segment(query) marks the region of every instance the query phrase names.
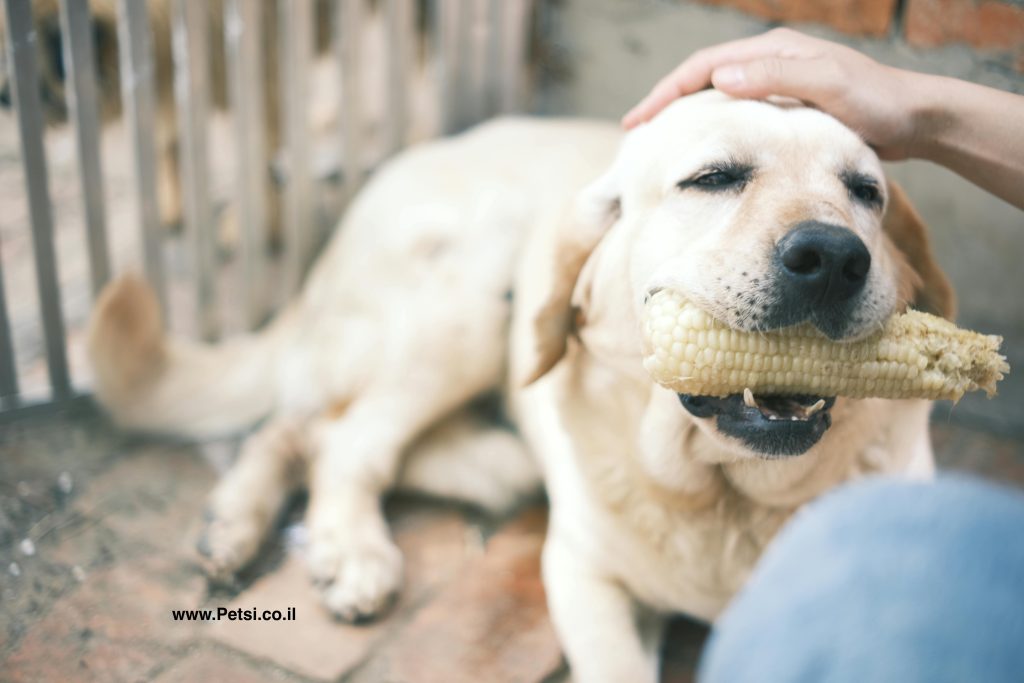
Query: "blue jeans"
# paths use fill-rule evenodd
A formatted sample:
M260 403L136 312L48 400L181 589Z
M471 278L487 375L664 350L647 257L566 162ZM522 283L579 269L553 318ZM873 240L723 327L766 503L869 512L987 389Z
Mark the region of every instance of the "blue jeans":
M699 679L703 683L767 682L915 683L1024 681L1024 494L964 477L944 476L929 484L875 478L848 485L812 504L795 517L766 552L748 584L715 625L701 663Z

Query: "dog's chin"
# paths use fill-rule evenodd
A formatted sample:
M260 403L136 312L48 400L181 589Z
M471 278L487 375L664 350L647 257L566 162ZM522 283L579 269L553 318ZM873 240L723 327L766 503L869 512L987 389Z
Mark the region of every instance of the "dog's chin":
M836 398L805 395L779 396L759 396L752 400L745 400L743 395L735 394L723 398L679 394L680 403L693 417L714 420L714 428L724 436L740 441L745 447L764 458L777 458L801 455L811 449L831 426L831 410Z

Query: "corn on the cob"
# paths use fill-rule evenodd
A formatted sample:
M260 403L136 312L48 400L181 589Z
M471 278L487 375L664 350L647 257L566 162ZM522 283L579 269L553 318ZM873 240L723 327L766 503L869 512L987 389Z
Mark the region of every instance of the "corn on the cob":
M662 289L647 301L643 330L647 343L644 366L657 382L682 394L724 396L751 390L756 394L809 394L827 396L944 399L959 400L966 392L983 389L991 398L1008 367L1005 358L998 353L1002 338L960 329L948 321L916 310L891 317L882 330L860 341L848 343L831 342L808 324L770 332L748 332L732 329L693 305L677 293Z

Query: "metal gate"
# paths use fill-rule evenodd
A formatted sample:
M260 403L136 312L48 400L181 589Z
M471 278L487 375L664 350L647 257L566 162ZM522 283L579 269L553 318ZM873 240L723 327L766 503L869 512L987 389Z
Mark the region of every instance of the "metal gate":
M337 113L332 142L312 144L308 108L314 52L317 0L224 0L223 41L236 171L231 183L242 231L229 266L218 257L210 184L210 14L207 0L164 0L116 0L116 30L124 123L128 131L137 210L132 228L141 232L138 263L158 295L172 329L215 340L224 330L216 298L227 269L240 295L244 328L255 328L300 287L304 273L344 205L377 163L409 143L411 78L428 83L438 116L426 136L454 132L488 116L521 109L527 89L527 53L534 7L530 0L323 0L330 26L329 72L337 79ZM9 79L27 199L48 388L41 392L26 391L16 354L9 303L20 292L4 289L5 274L0 260L0 414L8 418L28 408L69 404L88 394L88 378L70 368L45 147L37 54L41 37L33 20L32 0L3 0ZM59 25L68 116L73 130L89 269L88 287L95 298L112 274L101 152L94 33L88 0L59 0ZM150 11L169 11L184 232L169 237L158 215L155 98L156 81ZM262 141L264 107L261 34L276 30L282 146L278 157ZM273 157L284 170L281 251L272 254L266 247L267 207L262 187ZM361 106L360 83L369 76L386 81L384 115L378 120L381 154L367 154L363 132L367 114ZM386 65L371 73L365 60L366 31L372 25L381 27ZM336 212L320 221L316 214L326 176L336 178ZM186 321L169 314L169 291L185 289L192 306ZM315 171L313 160L326 146L334 148L334 165L326 173ZM188 265L177 277L167 271L168 250L172 244ZM264 27L269 5L277 26Z

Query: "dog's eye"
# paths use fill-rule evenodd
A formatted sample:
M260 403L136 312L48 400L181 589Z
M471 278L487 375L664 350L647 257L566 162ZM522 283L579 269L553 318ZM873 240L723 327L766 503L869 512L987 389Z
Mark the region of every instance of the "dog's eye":
M730 185L741 181L741 179L732 174L721 171L716 171L702 175L695 179L695 184L700 186L713 187L720 187Z
M716 191L732 189L741 189L751 177L751 168L736 166L735 167L715 168L704 170L691 178L680 182L677 186L680 190L692 187L707 191Z
M876 179L868 175L851 170L841 174L841 178L853 200L873 208L879 208L883 202L882 192Z
M850 190L854 197L860 201L870 204L875 204L879 202L881 197L877 185L870 183L860 183L853 186Z

